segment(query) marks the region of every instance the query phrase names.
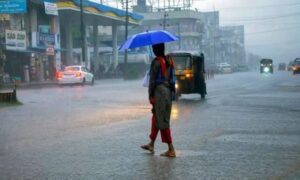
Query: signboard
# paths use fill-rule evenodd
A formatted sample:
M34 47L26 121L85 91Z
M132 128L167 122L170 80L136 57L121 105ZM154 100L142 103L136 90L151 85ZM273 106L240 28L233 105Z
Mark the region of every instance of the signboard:
M54 46L55 44L55 34L45 33L39 33L38 44L38 46L46 46L50 45Z
M9 50L26 50L26 32L24 31L6 30L5 31L5 39L6 49Z
M46 55L52 56L55 55L55 50L53 46L48 46L46 49Z
M54 15L58 16L58 9L56 4L55 3L47 2L45 0L44 4L45 8L45 13L49 15Z
M11 14L26 13L27 6L26 5L26 0L0 0L0 14Z
M48 25L39 25L38 28L38 32L43 33L49 33L50 31L50 26Z
M0 21L9 21L10 20L10 16L7 14L0 14Z

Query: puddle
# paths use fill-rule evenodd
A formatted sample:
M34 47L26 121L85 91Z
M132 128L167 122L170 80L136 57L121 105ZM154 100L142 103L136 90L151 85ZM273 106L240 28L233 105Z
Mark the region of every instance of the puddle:
M229 135L223 135L216 138L217 141L228 142L238 142L242 143L259 144L274 145L278 145L283 146L281 145L290 146L299 146L300 144L299 139L299 135L277 135L271 134L273 135L267 134L231 134Z

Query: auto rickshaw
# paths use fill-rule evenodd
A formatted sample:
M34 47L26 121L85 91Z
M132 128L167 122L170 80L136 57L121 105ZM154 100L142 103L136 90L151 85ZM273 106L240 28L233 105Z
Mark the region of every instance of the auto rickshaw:
M300 58L296 58L293 63L292 70L294 75L297 74L299 74L300 72Z
M182 51L180 52L173 52L169 54L173 59L175 64L176 86L176 99L178 99L179 98L181 94L189 94L196 93L200 94L202 99L204 99L206 94L207 94L206 90L205 75L204 77L205 69L204 56L197 52Z
M273 73L273 60L271 59L262 59L260 62L260 73Z

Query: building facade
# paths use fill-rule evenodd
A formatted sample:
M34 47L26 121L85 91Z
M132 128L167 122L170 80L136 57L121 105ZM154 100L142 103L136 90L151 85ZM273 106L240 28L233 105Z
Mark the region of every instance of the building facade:
M142 13L144 17L144 21L142 22L142 26L134 31L132 31L133 34L139 32L163 29L168 31L178 36L180 40L176 42L168 43L167 46L168 51L185 50L191 50L202 51L202 38L204 30L204 23L201 17L201 13L199 12L187 10L180 10L178 9L173 11L152 12Z
M89 1L84 1L83 8L84 9L83 18L84 22L82 26L86 33L82 32L80 20L80 0L12 0L8 1L0 1L0 70L1 81L4 76L8 76L12 79L16 78L24 82L40 82L50 80L55 80L56 72L62 68L62 65L76 65L81 64L90 69L92 68L91 60L99 60L98 51L99 40L98 35L99 30L98 26L110 26L112 31L111 46L113 53L113 63L117 65L118 55L117 33L119 26L124 26L126 13L122 10ZM129 24L133 24L138 25L143 18L141 15L129 13ZM82 38L84 42L85 56L86 61L83 63ZM87 51L93 47L94 51Z
M147 6L144 0L139 0L136 7L133 8L144 15L144 20L141 27L134 30L130 33L136 33L149 30L165 29L180 37L180 40L176 42L167 44L167 48L169 51L178 50L196 50L204 53L205 57L206 63L216 63L227 62L234 65L245 65L246 61L244 35L244 26L228 26L220 27L219 11L205 12L199 12L195 10L180 8L176 7L176 8L169 7L164 9L153 10L152 6Z
M245 51L244 32L244 26L224 26L220 27L220 37L222 60L223 62L227 62L233 66L246 65L246 55Z
M183 8L178 7L161 9L155 10L150 6L146 5L144 0L140 0L134 8L139 13L143 14L144 18L141 28L136 28L131 32L132 34L137 33L144 31L164 29L178 36L181 40L174 42L166 44L168 52L169 51L185 50L198 51L204 53L206 62L211 63L221 61L220 46L219 14L220 13L216 11L212 12L200 12L196 10L192 10L189 8Z
M204 30L202 42L203 51L205 55L206 59L209 63L216 63L221 61L220 43L220 38L219 19L219 13L218 11L214 11L212 12L202 12L201 16L204 22Z
M59 63L57 63L60 59L60 54L59 50L60 46L58 18L56 15L46 13L43 1L33 0L26 1L10 1L11 5L5 11L1 11L1 16L7 17L5 20L1 19L0 22L1 26L0 30L1 38L1 47L2 51L5 55L6 59L4 67L4 72L5 76L10 76L11 79L17 79L26 82L53 80L54 78L56 68ZM16 8L18 9L11 9Z

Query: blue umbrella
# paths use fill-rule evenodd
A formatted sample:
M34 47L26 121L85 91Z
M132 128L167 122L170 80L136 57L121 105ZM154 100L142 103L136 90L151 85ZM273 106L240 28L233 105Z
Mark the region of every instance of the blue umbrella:
M139 47L143 46L152 45L156 44L169 42L178 40L178 37L177 37L169 32L164 30L159 30L157 31L150 31L137 34L134 35L129 38L123 43L119 49L120 50L130 49Z

